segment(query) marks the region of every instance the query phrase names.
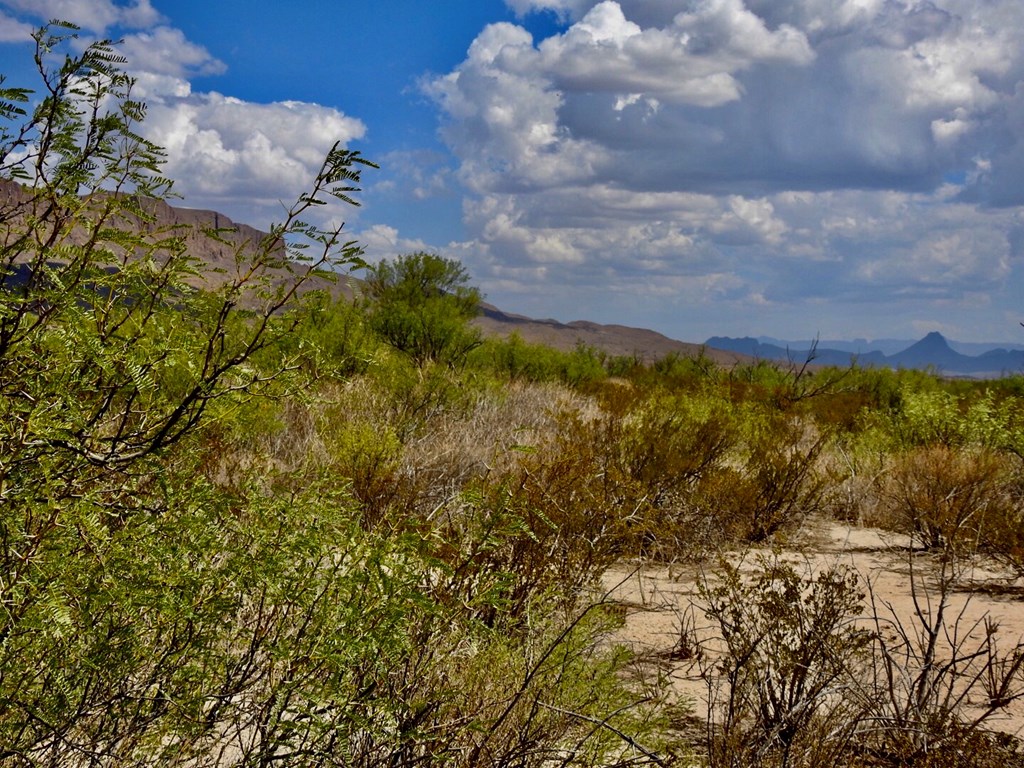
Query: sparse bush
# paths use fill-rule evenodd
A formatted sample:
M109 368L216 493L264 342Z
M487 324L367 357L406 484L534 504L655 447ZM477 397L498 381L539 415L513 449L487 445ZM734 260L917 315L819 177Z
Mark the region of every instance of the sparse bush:
M435 670L439 675L436 689L422 687L421 667L410 669L409 676L416 702L428 712L416 725L422 744L418 752L401 755L402 763L443 760L457 766L604 765L629 766L666 765L668 761L659 755L665 745L664 691L641 682L629 673L630 657L626 649L608 645L608 632L613 626L601 602L594 602L565 619L541 608L530 620L530 633L508 632L507 626L479 633Z
M727 539L751 543L764 542L779 532L794 525L819 509L823 499L824 478L817 470L817 460L827 444L827 438L823 436L807 440L798 424L785 420L769 420L764 429L757 430L748 439L741 461L734 464L727 463L707 476L697 489L695 502L705 515L711 516Z
M891 431L896 447L908 448L932 445L942 445L948 447L976 446L994 449L1012 449L1019 441L1019 409L1015 400L1009 399L998 402L987 392L970 392L958 395L950 391L935 388L916 391L906 391L902 394L900 407L891 414Z
M980 534L979 544L981 551L1001 564L1010 568L1018 577L1024 575L1024 475L1020 457L1005 458L1005 482L1002 487L1003 494L987 513Z
M1010 765L1020 765L1022 756L1010 739L1002 739L983 730L984 724L999 711L1023 694L1024 648L1020 641L1007 651L998 647L998 624L987 615L968 620L967 605L954 608L955 563L949 558L940 558L933 578L918 569L918 555L909 554L913 615L903 618L877 594L871 592L873 635L871 662L862 679L865 683L850 692L861 698L864 714L857 738L862 749L883 765L947 766L962 765L999 765L1001 760L1013 759Z
M710 529L718 527L719 519L715 512L694 502L710 479L726 470L723 465L738 439L739 429L729 403L716 398L698 395L669 397L653 395L642 399L624 416L616 454L617 469L633 486L638 501L639 519L631 536L630 553L642 557L671 561L702 556L712 543Z
M983 726L998 712L1024 694L1024 646L1000 647L998 625L986 614L969 620L967 605L953 607L954 569L950 559L939 559L936 573L919 571L917 554L909 553L913 611L910 616L902 616L868 586L870 601L865 619L864 596L856 575L835 567L802 576L776 556L759 560L753 575L743 577L742 566L725 565L700 587L707 613L721 633L719 648L706 641L702 649L703 671L710 693L707 749L710 766L811 766L844 764L854 766L1020 766L1024 758L1015 739L986 731Z
M495 567L515 575L510 612L520 615L530 596L550 585L559 584L565 596L573 600L583 590L592 586L604 571L625 551L634 510L632 489L618 478L603 476L604 454L592 443L579 443L563 433L556 440L555 446L542 446L523 456L520 464L504 477L489 477L471 501L471 507L487 527L503 521L508 527L490 556L500 558Z
M845 433L834 436L829 449L823 453L821 464L826 482L826 489L822 497L823 509L832 518L859 525L878 525L879 519L881 485L880 479L888 468L888 457L885 452L872 446L869 432L862 431L856 434Z
M604 357L597 350L579 342L571 353L567 353L561 366L561 372L562 380L571 386L583 389L605 379L608 375L604 365Z
M673 398L648 397L624 417L620 442L621 469L634 481L639 483L645 497L653 507L664 507L673 496L691 487L701 478L719 466L737 438L737 429L725 404L697 398Z
M1007 520L1006 509L1013 504L1007 492L1007 467L1004 459L988 449L955 449L941 445L914 450L895 459L888 473L882 480L882 523L887 527L909 534L918 545L928 549L944 549L954 556L968 555L976 550L985 530L999 520Z
M707 749L710 766L814 766L836 764L846 752L857 725L857 714L850 710L848 692L865 657L872 635L855 622L862 609L863 594L856 575L836 567L814 575L801 576L794 567L775 557L760 560L755 573L747 579L737 566L721 563L712 580L705 580L700 586L707 613L721 634L722 652L716 665L703 669L710 693Z

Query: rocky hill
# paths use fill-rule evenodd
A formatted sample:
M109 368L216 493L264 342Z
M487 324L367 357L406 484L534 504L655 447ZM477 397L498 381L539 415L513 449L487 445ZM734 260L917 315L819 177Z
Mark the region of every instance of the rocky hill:
M653 331L617 325L605 325L584 321L562 323L552 320L536 320L520 315L505 312L489 304L482 304L480 316L474 321L487 336L505 337L517 333L527 343L541 343L567 351L581 343L613 355L635 355L648 362L668 354L697 355L703 346L675 340ZM175 207L157 199L144 203L152 221L133 223L149 231L172 230L185 239L190 255L211 267L193 282L212 288L231 277L236 268L236 254L254 248L267 234L257 229L234 221L214 211ZM26 189L13 182L0 182L0 212L7 221L15 220L30 208L31 196ZM359 289L359 280L345 276L334 283L321 280L312 281L308 288L326 288L337 296L350 296ZM718 363L729 366L746 357L729 351L708 350L707 354ZM210 238L206 232L218 231L218 238ZM14 274L7 282L15 281L19 278ZM282 272L282 280L287 279L287 274Z
M616 356L635 356L647 362L672 354L691 356L703 353L719 364L728 366L757 359L800 365L807 359L808 349L793 349L751 338L712 337L703 344L683 342L648 329L578 320L566 323L550 319L535 319L505 311L484 302L480 315L474 322L487 336L506 337L516 333L526 342L543 344L564 350L583 344ZM229 278L236 268L236 254L252 248L267 236L264 232L232 220L214 211L176 207L154 199L145 203L153 221L138 224L149 230L174 230L184 238L191 255L210 267L197 281L209 287ZM852 355L848 350L816 348L813 363L820 366L847 366L853 361L862 366L879 366L895 368L930 368L948 375L994 376L1024 371L1024 351L996 349L977 356L964 355L953 350L941 333L932 333L902 351L888 355L876 350ZM29 196L25 189L12 182L0 182L0 211L8 221L28 204ZM337 296L350 296L359 289L359 280L346 276L333 283L321 280L312 281L308 288L326 288ZM218 230L218 238L209 238L207 231ZM281 280L289 278L282 272Z
M146 211L146 220L124 215L112 225L182 238L189 254L207 268L198 270L197 274L185 281L197 287L216 288L235 277L239 270L245 271L247 257L268 237L267 233L247 225L237 223L215 211L174 207L162 200L144 199L141 206ZM34 198L29 189L11 181L0 181L0 220L6 223L0 235L0 244L5 244L18 230L16 223L22 218L36 215L36 208L44 203ZM303 285L303 291L325 288L333 292L351 295L348 280L340 280L335 283L314 277ZM14 257L12 274L5 279L5 284L15 284L24 278L23 272L27 267L23 259ZM71 240L82 243L90 234L84 229L72 232ZM286 271L281 269L279 277L272 278L283 283L294 278ZM284 248L283 243L278 243L276 248Z

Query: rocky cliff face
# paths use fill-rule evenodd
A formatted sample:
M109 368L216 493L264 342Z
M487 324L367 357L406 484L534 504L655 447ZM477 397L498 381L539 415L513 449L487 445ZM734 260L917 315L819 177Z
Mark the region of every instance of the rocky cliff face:
M246 271L252 256L260 248L269 246L280 256L284 256L284 242L264 243L270 235L253 227L235 222L223 215L213 211L175 207L161 200L145 199L140 203L146 217L125 216L111 225L137 230L158 237L177 237L183 240L187 253L201 265L197 275L186 282L199 287L215 289ZM0 245L9 246L19 234L18 220L28 216L39 216L46 203L34 196L31 189L10 181L0 181L0 222L6 223L0 231ZM326 288L334 293L350 293L344 280L334 283L321 278L313 278L303 285L303 291ZM283 283L295 278L287 269L271 271L273 281ZM70 236L73 241L82 242L89 235L84 228ZM14 255L12 266L25 265L30 255Z
M234 222L217 212L174 207L161 200L149 199L142 201L142 207L151 220L145 221L132 216L114 224L152 234L173 235L183 238L189 253L204 264L209 264L214 270L234 268L237 254L252 253L267 235L252 227ZM18 231L17 222L27 216L38 216L45 203L34 196L31 189L10 181L0 181L0 220L7 224L0 236L6 244ZM72 237L80 242L86 235L84 230Z

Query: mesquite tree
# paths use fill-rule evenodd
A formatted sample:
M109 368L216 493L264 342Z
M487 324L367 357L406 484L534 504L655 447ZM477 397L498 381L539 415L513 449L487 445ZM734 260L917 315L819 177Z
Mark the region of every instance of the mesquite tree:
M397 257L394 261L385 260L371 268L366 279L366 291L372 302L369 315L371 325L390 346L407 355L420 369L430 363L439 362L454 367L462 364L467 354L481 343L480 332L469 325L469 321L480 312L481 295L479 290L469 285L469 274L459 262L428 253L420 252Z
M358 263L360 249L337 230L325 231L302 221L308 212L333 197L351 204L366 160L339 145L331 149L310 187L265 238L248 243L210 232L233 251L233 265L212 276L187 249L192 231L160 224L153 212L173 187L161 171L165 153L140 133L146 106L132 97L133 84L112 44L101 40L74 54L75 27L57 21L34 34L39 91L0 85L0 470L0 762L7 764L148 764L210 752L209 739L235 736L234 753L264 749L283 708L280 697L313 674L296 669L289 678L274 662L299 655L305 637L297 627L332 627L316 642L331 645L350 612L373 625L373 611L360 611L358 599L372 599L373 585L336 576L368 555L346 539L342 506L293 499L285 525L281 504L270 499L233 500L199 477L190 445L226 402L238 408L289 369L290 361L268 352L294 325L290 310L309 281L336 265ZM329 561L314 545L319 532L336 548Z

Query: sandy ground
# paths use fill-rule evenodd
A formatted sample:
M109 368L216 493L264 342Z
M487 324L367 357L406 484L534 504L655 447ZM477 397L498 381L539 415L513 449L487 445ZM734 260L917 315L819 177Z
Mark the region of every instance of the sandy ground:
M623 566L608 573L604 580L611 597L625 608L625 622L617 639L631 646L639 656L649 659L670 676L673 692L691 705L699 722L706 720L709 696L709 676L700 672L712 668L717 648L715 626L704 614L697 585L704 579L714 579L714 561L698 566ZM813 573L838 564L856 571L866 594L873 597L879 615L889 621L894 616L911 628L915 613L911 586L913 573L919 599L934 594L938 569L933 556L919 554L912 556L906 539L895 534L826 522L807 530L779 554L801 572ZM974 561L960 567L946 613L946 628L957 631L956 638L962 648L977 647L985 636L983 620L986 616L998 623L997 647L1005 652L1024 642L1024 585L989 564ZM999 711L987 722L987 727L1024 737L1024 696ZM726 556L745 571L756 569L759 556L771 556L771 551L753 549L742 555L734 553ZM970 691L965 716L976 716L985 697L980 684ZM683 657L691 654L679 653L681 636L685 635L687 647L699 646L701 659ZM1024 690L1024 675L1019 675L1017 691ZM865 612L870 609L870 599L865 599Z

